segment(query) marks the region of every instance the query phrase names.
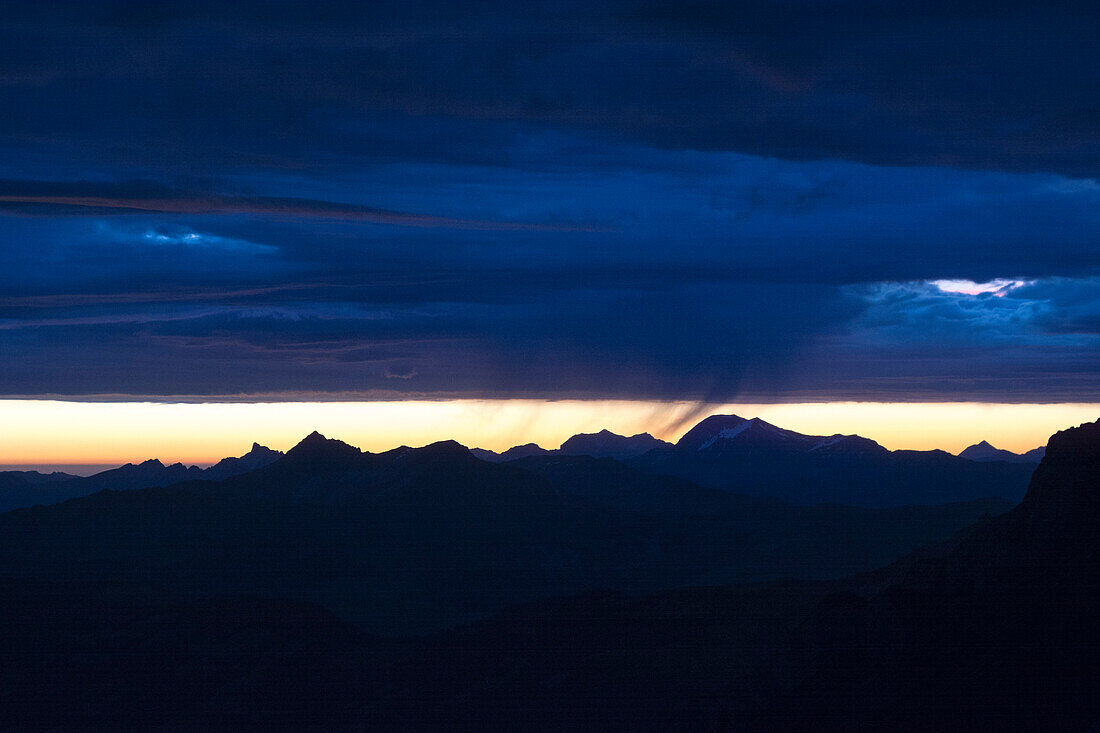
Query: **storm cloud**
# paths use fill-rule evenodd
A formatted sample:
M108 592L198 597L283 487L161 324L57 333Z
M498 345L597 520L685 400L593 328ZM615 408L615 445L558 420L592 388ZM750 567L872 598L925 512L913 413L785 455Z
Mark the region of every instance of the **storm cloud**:
M5 395L415 395L656 398L709 400L864 399L1100 400L1100 111L1097 15L1087 3L904 4L868 2L679 3L11 3L0 37L0 385ZM1021 282L1000 293L946 292L934 281Z

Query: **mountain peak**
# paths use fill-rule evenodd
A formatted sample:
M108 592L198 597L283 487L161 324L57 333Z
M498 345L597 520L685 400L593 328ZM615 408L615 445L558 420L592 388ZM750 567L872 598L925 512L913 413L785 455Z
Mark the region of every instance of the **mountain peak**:
M981 462L994 461L1003 461L1013 463L1024 463L1037 462L1042 457L1041 451L1033 450L1021 455L1010 451L996 448L987 441L983 440L978 443L970 446L959 453L959 457L969 460Z
M572 436L560 445L559 452L568 455L589 455L595 457L609 457L620 459L636 456L658 447L666 447L670 444L653 437L648 433L640 433L627 437L604 429L596 433L583 433Z
M751 421L737 415L713 415L706 418L697 424L682 437L675 445L680 448L698 449L723 431L737 428Z
M434 457L462 457L470 455L469 449L454 440L445 440L435 442L415 450L415 454Z
M280 452L254 442L251 449L241 457L228 457L221 460L216 464L205 470L204 475L208 479L219 480L244 473L264 467L278 460L284 454Z
M287 452L285 456L300 459L336 459L359 456L363 453L360 449L338 440L327 438L318 431L314 431Z
M254 442L250 450L237 460L258 459L271 457L272 459L281 455L281 452L255 442Z
M503 461L513 460L538 455L543 455L551 452L534 443L519 445L508 449L499 455L499 459Z
M793 448L797 450L808 450L825 438L818 436L810 436L781 428L756 417L745 419L738 416L717 416L718 420L707 419L702 422L680 441L678 447L686 444L689 449L704 450L716 444L725 445L737 438L738 445L750 445L760 448Z

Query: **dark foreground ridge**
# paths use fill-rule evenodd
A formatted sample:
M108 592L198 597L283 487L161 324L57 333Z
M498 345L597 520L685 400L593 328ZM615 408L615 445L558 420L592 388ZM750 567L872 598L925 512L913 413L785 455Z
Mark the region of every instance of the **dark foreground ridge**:
M434 584L469 568L463 547L478 546L511 557L496 525L478 512L504 503L517 512L522 497L561 496L565 483L576 484L569 506L632 506L631 517L683 517L728 493L700 490L697 505L676 498L692 484L666 485L610 459L558 456L498 466L478 460L453 443L370 455L312 439L322 453L342 456L310 468L313 451L294 452L258 472L220 482L99 495L53 507L17 512L18 524L0 527L7 554L14 528L43 530L21 558L40 557L47 538L111 517L101 534L76 537L74 545L108 553L115 570L137 563L120 531L142 523L171 539L158 544L139 534L144 555L191 568L193 581L218 569L175 554L197 546L279 557L261 573L276 574L284 591L294 568L305 569L316 584L316 605L259 594L162 589L158 580L96 577L79 553L66 554L70 579L11 578L0 584L7 602L0 608L0 722L43 727L161 727L445 729L1040 730L1088 730L1100 717L1100 422L1055 434L1020 506L876 571L834 580L681 588L642 596L594 591L557 599L536 598L474 623L424 636L388 639L371 636L318 606L354 567L365 568L354 582L379 594L379 572L394 562L406 580L427 562L440 563ZM341 563L317 573L318 548L346 550L345 541L424 523L437 544L401 544L402 555L341 555ZM284 555L280 501L294 507L295 519L320 529ZM352 522L339 534L322 520L329 504L340 517L354 516L365 486L371 486L362 514L386 518L368 531ZM208 514L190 525L189 512L220 495L237 498L217 506L217 517L243 512L226 534ZM540 520L557 516L575 543L591 517L558 514L566 504L537 505ZM232 539L252 522L264 543L250 550ZM397 608L408 587L386 586L385 601ZM482 535L443 535L447 527L484 527ZM427 547L445 547L453 565L423 553ZM530 551L545 554L547 535L540 535ZM169 580L168 565L146 560ZM60 515L75 520L66 526L51 525ZM221 583L240 577L239 569L222 575ZM157 515L157 501L172 509Z

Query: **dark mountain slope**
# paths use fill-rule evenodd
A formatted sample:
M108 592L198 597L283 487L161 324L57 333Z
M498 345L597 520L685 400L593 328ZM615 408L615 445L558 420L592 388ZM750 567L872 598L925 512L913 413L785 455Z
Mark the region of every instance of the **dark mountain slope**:
M0 579L0 725L6 730L145 730L336 729L347 725L351 713L364 725L358 701L368 670L386 647L317 607L288 601L239 598L186 598L149 585L64 583Z

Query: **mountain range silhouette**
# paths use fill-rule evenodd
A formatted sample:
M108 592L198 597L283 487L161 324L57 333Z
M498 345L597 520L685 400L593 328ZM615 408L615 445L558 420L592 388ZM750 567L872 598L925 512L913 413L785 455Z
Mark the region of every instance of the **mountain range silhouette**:
M18 471L0 472L0 512L28 506L55 504L70 499L89 495L106 489L115 491L159 487L194 479L220 480L258 469L278 459L282 453L254 443L250 451L239 457L228 457L205 469L178 463L167 465L156 459L150 459L138 464L129 464L85 477L75 476L63 473L44 474Z
M0 515L0 564L12 573L56 580L93 579L156 583L178 592L277 595L319 603L372 631L390 633L427 630L482 616L518 602L598 588L640 591L690 584L760 580L784 576L832 577L877 566L1011 506L995 497L940 505L873 509L832 505L809 507L703 487L677 478L646 473L610 458L550 455L503 463L484 462L453 440L373 454L315 433L263 468L218 481L194 480L140 490L108 490L53 506L33 507Z
M0 514L0 646L0 724L36 728L162 727L456 729L666 729L671 727L814 730L1085 730L1100 717L1100 587L1100 421L1055 434L1016 507L999 500L921 506L869 507L794 504L772 497L746 495L639 468L637 461L655 456L816 454L884 460L895 454L843 436L803 436L749 420L716 419L681 446L660 446L624 459L552 452L494 464L452 441L373 454L314 433L281 456L254 446L256 468L220 479L192 478L166 486L109 490L55 504ZM942 466L997 466L951 456ZM223 467L230 472L253 465L242 458Z
M732 415L715 415L702 420L674 445L645 433L627 437L607 431L572 436L554 451L529 443L498 453L474 447L470 453L483 460L500 463L538 456L575 456L608 457L626 462L640 470L684 478L704 486L751 495L776 497L797 504L837 503L873 507L944 503L997 497L1014 503L1022 497L1031 471L1041 456L1041 448L1022 456L995 449L983 442L954 457L942 451L889 451L870 439L854 435L810 436L779 428L757 418L747 419ZM17 471L0 472L0 512L28 506L53 504L106 489L121 490L166 486L186 480L220 480L261 468L277 460L283 454L255 443L245 456L226 458L208 468L163 464L156 458L85 477Z

